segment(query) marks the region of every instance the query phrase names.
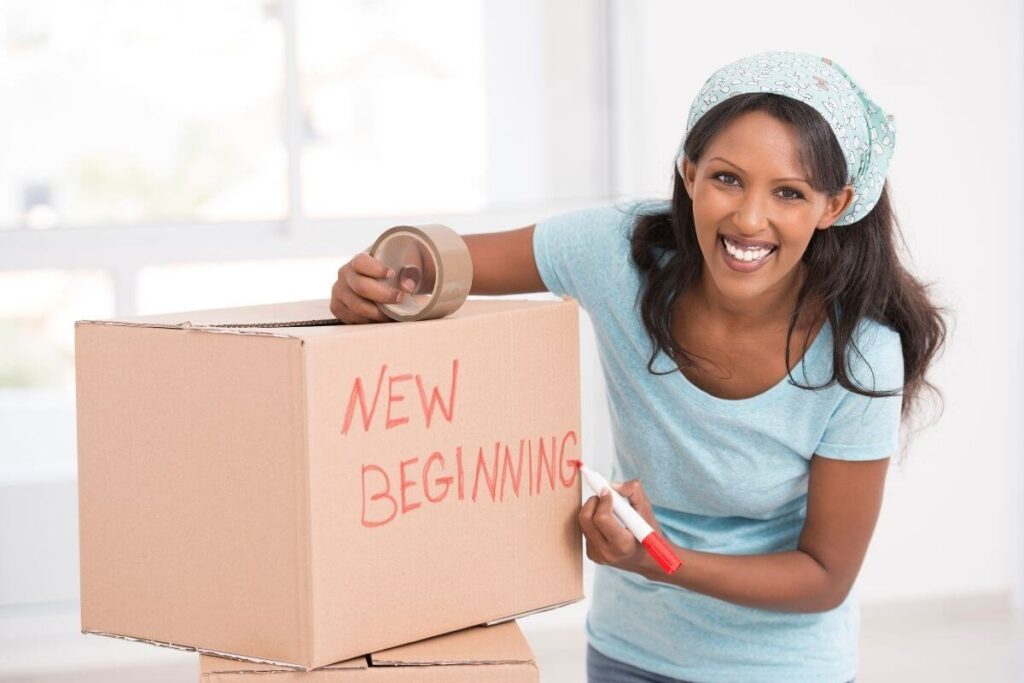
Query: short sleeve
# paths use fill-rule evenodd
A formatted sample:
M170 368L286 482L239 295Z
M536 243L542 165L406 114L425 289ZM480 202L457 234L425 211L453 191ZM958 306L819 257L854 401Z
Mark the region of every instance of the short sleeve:
M582 308L588 310L616 293L612 291L617 285L617 276L627 264L629 255L629 231L635 216L631 210L616 206L603 206L564 213L536 222L533 238L534 257L541 278L549 291L559 296L567 294L576 299Z
M815 453L819 456L842 460L872 460L890 457L898 452L904 373L902 347L899 333L884 325L871 321L859 327L863 331L856 336L859 353L851 348L847 352L848 369L855 384L870 391L900 391L895 395L880 397L868 397L843 388L841 397L829 420Z

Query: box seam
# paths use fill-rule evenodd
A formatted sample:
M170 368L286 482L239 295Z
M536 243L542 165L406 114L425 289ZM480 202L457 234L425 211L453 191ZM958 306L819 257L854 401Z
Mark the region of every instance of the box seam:
M300 338L296 355L298 361L292 371L297 373L298 397L293 414L297 444L293 445L298 454L294 459L296 484L299 503L296 512L298 547L298 588L300 599L297 607L304 634L302 652L303 662L310 666L316 650L314 615L313 610L313 582L311 492L308 424L307 361L304 341Z
M259 328L251 327L219 327L201 324L195 325L189 322L177 323L157 323L111 320L79 320L74 323L75 328L86 325L131 327L155 329L163 329L216 334L232 334L246 336L254 336L296 339L296 335L278 332L266 331L272 329L284 329L284 327L274 328L263 327Z

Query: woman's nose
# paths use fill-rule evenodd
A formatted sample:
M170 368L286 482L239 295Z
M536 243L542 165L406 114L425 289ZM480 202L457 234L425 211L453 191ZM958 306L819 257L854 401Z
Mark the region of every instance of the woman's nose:
M767 223L768 199L761 192L744 192L740 205L737 210L735 222L738 229L748 233L756 233L765 228Z

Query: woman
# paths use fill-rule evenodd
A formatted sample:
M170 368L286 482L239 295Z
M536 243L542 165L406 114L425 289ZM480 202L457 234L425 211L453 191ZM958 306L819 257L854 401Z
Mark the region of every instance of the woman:
M592 683L648 681L848 681L855 677L859 618L853 587L878 517L889 459L900 449L899 433L928 384L924 375L945 340L946 326L924 287L902 267L896 248L897 228L885 178L895 141L894 123L835 62L793 52L764 52L716 70L696 96L676 160L673 199L572 212L509 232L465 236L475 265L474 295L545 291L572 295L589 314L598 339L614 438L613 478L628 481L615 487L668 539L683 565L667 576L613 517L608 493L587 499L578 516L590 558L598 565L587 624L589 678ZM364 252L342 267L333 291L332 312L350 323L385 320L374 304L403 296L378 282L388 270Z

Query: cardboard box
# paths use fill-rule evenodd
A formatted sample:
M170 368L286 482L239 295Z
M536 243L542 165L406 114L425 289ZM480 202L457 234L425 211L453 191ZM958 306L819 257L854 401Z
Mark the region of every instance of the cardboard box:
M581 485L570 460L580 457L578 337L578 304L568 296L560 300L469 299L452 317L427 321L357 325L315 325L330 318L327 300L76 324L82 630L308 669L451 631L575 602L582 597L582 548L576 519Z
M494 626L476 627L352 659L309 672L302 672L269 665L256 664L209 656L201 656L200 669L201 683L346 683L360 681L371 683L537 683L539 679L533 653L515 621Z

